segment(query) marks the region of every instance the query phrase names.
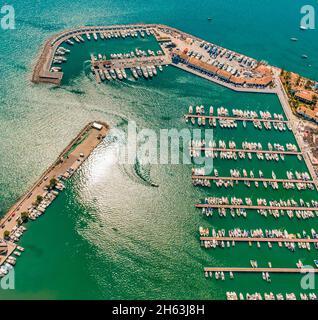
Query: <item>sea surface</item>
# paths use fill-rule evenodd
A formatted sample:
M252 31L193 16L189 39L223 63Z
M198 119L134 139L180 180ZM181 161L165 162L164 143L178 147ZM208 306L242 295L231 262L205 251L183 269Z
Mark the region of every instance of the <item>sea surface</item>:
M33 67L42 45L48 37L64 29L84 25L104 25L141 22L167 24L228 48L318 80L318 30L300 31L300 6L311 3L318 10L316 1L265 0L261 2L250 0L156 1L129 0L107 1L97 0L92 3L81 0L74 3L65 0L29 1L12 1L16 12L16 30L0 31L0 135L0 216L4 214L56 158L61 151L88 122L94 120L104 120L114 128L126 129L128 121L135 121L139 129L191 128L183 119L189 105L200 104L276 112L283 113L277 96L237 93L168 66L155 79L97 85L89 71L90 53L128 52L135 47L156 49L157 45L152 38L129 40L115 40L75 45L65 66L63 84L60 88L44 85L35 85L30 82ZM68 183L67 188L39 220L27 224L28 230L19 243L26 248L15 268L15 291L0 290L0 299L224 299L226 291L247 292L304 292L300 287L300 275L272 275L272 284L265 283L259 275L236 275L235 280L217 281L204 278L203 268L209 266L249 266L249 259L255 259L264 267L270 260L274 267L294 267L299 258L306 264L312 264L316 256L314 251L298 250L294 253L275 245L270 250L265 244L260 248L239 244L230 248L208 251L201 249L198 233L199 226L221 228L285 228L291 233L318 227L316 220L303 221L261 217L253 210L246 219L205 218L193 206L208 195L221 195L274 199L302 198L306 201L317 198L316 192L271 191L242 185L233 189L196 188L191 185L191 165L154 165L148 166L117 164L115 158L117 143L112 132ZM286 158L285 162L270 164L256 160L214 161L221 175L233 168L246 168L255 172L260 168L269 177L273 169L282 178L287 170L307 171L305 165L296 158ZM291 132L259 131L250 126L245 130L215 129L216 139L263 142L265 149L268 142L296 143ZM291 37L298 37L298 42L289 41ZM308 60L301 59L302 54L308 55Z

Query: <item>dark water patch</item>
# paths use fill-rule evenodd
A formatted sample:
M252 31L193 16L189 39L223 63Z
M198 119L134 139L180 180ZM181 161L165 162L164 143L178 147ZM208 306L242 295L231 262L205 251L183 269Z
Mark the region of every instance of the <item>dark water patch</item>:
M160 186L153 182L152 181L150 175L150 170L151 172L150 165L144 166L142 166L139 162L137 158L135 163L134 168L136 175L148 185L154 187L158 187Z
M56 91L61 90L68 91L66 89L56 85L51 85L53 86L49 86L48 89L50 91Z
M85 95L85 91L78 89L72 89L67 91L70 91L68 92L78 95Z
M32 243L24 243L24 246L26 250L31 252L35 254L38 257L42 257L44 255L44 251L42 250L43 249L37 246Z

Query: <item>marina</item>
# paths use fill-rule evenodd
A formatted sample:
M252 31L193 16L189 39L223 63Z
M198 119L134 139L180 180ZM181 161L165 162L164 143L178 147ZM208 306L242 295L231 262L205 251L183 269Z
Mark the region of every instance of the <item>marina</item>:
M132 52L137 55L135 48L107 53L101 50L90 56L90 70L94 75L97 83L116 80L137 79L141 78L145 80L155 78L155 72L164 66L169 65L240 93L257 93L276 94L282 103L284 109L272 110L271 105L255 106L249 103L245 106L238 101L227 101L229 107L210 108L208 112L198 104L184 116L185 122L203 128L214 127L217 138L224 139L219 146L220 141L189 141L189 152L194 161L204 151L204 158L212 157L219 176L206 175L199 171L190 173L190 180L196 180L195 186L208 186L212 188L197 191L204 200L194 207L201 209L204 215L212 217L213 209L223 217L229 212L233 216L246 217L246 211L255 210L262 216L272 215L276 218L285 215L304 222L309 218L316 219L318 215L318 206L315 200L317 184L317 178L308 160L304 147L298 140L293 120L286 111L285 99L282 92L274 69L264 63L218 46L170 27L159 25L140 25L104 27L84 27L63 33L51 40L46 53L48 60L37 65L34 75L34 81L60 84L65 66L69 63L68 52L62 49L67 45L73 48L82 44L86 41L92 43L115 39L126 41L131 38L144 39L148 38L147 32L154 37L160 46L162 54L158 54L158 50L151 50L155 53L151 56L145 47L146 56L140 53L140 57L133 57ZM214 259L204 252L200 258L206 264L212 264L212 268L205 268L204 272L229 272L231 280L235 273L284 273L293 275L300 272L298 268L220 268L217 265L224 257ZM251 189L248 193L237 183L238 195L233 195L232 188L219 190L214 186L219 182L226 182L228 187L239 181L246 182L260 183L264 186L272 184L275 191L277 183L285 185L273 197L272 188ZM265 238L237 237L201 237L200 241L276 242L288 242L284 239L276 238ZM296 171L306 173L305 178L292 177L252 177L250 171L267 170L279 173L290 171L295 175ZM239 171L242 176L228 176L222 172L224 164L223 159L234 160L244 158L251 163L238 164L230 169ZM268 220L257 219L257 215L252 214L241 223L249 223L256 228L270 224ZM205 224L225 225L229 219L219 221L213 217L210 221L204 218ZM288 243L316 243L316 239L294 239ZM243 145L242 140L250 139L252 126L258 130L252 142L247 142ZM247 250L239 253L246 257L251 257ZM243 297L260 297L246 293ZM292 219L291 224L297 230L297 224ZM228 257L228 265L236 265ZM270 162L255 162L258 160L273 160ZM247 170L247 176L243 176L242 171ZM287 298L294 298L293 294L288 294ZM61 66L53 66L54 61ZM272 143L270 149L268 141ZM215 182L209 185L210 180Z
M91 61L92 67L92 71L95 75L97 83L107 80L109 81L118 79L119 80L127 79L126 71L125 70L129 69L134 78L138 79L139 77L147 79L151 78L157 75L157 68L162 72L162 66L167 65L168 62L164 58L160 57L150 57L136 58L116 60L97 60L93 56Z

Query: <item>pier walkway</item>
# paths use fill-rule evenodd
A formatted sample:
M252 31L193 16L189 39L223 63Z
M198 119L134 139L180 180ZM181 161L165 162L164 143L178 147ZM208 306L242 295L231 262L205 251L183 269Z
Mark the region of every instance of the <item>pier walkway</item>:
M272 183L270 182L285 183L299 183L310 184L314 184L314 181L310 180L287 179L282 179L262 178L240 177L223 177L207 176L203 176L193 175L192 177L193 181L195 179L200 179L216 181L222 180L225 181L241 181L260 182L267 182Z
M249 273L261 273L265 272L272 273L318 273L318 269L310 268L300 268L302 269L296 268L251 268L231 267L207 267L203 269L206 272L228 272Z
M287 120L272 119L254 118L244 118L240 117L220 116L210 116L189 114L184 115L185 119L192 118L210 119L223 120L229 120L234 121L232 120L239 121L253 122L256 121L262 122L279 123L289 123L289 121Z
M17 246L15 243L8 241L6 241L7 246L7 250L5 254L1 254L0 257L0 266L6 261L9 256L11 256L11 255L15 250Z
M267 238L239 237L200 237L201 242L202 241L225 241L246 242L278 242L283 242L304 243L318 243L318 239L308 238L309 239L301 238Z
M302 155L302 153L297 151L289 151L269 150L259 150L239 149L229 149L219 148L193 147L189 147L190 150L208 151L223 152L235 152L240 153L238 152L245 153L253 153L272 154L292 155Z
M222 204L196 204L195 207L198 208L215 208L236 209L241 209L262 210L274 210L303 211L317 211L318 213L318 208L316 207L286 207L272 206L268 206L242 205Z
M128 58L122 59L100 60L91 60L91 63L94 68L98 68L104 70L104 69L129 68L134 68L140 66L149 66L153 65L157 66L161 65L165 65L169 64L169 61L166 56L146 56L148 57Z

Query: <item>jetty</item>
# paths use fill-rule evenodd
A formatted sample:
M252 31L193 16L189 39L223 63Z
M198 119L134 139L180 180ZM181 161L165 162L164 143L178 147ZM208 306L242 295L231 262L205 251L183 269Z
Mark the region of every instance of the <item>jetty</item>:
M169 64L169 62L166 57L162 56L144 56L146 57L131 58L119 59L103 60L105 59L98 60L92 59L91 61L91 65L96 69L106 70L111 69L122 68L127 69L134 68L140 66L149 66L153 65L157 66L161 65L165 65Z
M289 121L287 120L272 119L256 118L247 118L239 117L219 116L209 116L201 115L189 114L184 115L185 119L194 118L198 118L212 120L214 119L219 120L241 121L252 122L257 121L261 122L278 123L289 123Z
M246 242L266 242L266 243L270 242L274 243L283 242L304 243L318 243L318 238L275 238L265 237L267 238L259 237L200 237L201 242L202 241L225 241Z
M285 183L299 183L310 184L314 184L314 181L310 180L289 179L277 179L267 178L237 177L222 177L197 175L193 175L192 178L193 180L198 179L217 181L221 180L224 181L240 181L261 182L267 182L272 183L270 182Z
M318 269L310 268L265 268L267 267L261 268L255 268L249 267L251 268L237 267L206 267L205 269L204 267L204 272L230 272L235 273L233 272L240 273L264 273L262 272L269 273L296 273L300 274L307 273L318 273Z
M288 207L284 206L264 206L246 205L218 204L196 204L195 207L198 208L214 208L235 209L240 209L261 210L276 210L297 211L317 211L318 213L318 207L291 207L293 206Z
M10 238L17 240L17 233L22 234L25 228L21 225L22 221L21 213L27 213L31 219L35 211L39 214L44 213L46 207L55 199L59 192L63 189L61 181L69 179L78 169L107 135L109 128L107 124L102 122L92 122L87 124L62 152L57 159L41 176L33 185L8 211L5 216L1 219L0 224L3 233L6 231L10 233ZM8 249L4 254L0 255L0 265L5 262L15 249L15 245L6 239L1 240L8 245ZM56 190L50 189L49 185L52 180L56 181ZM39 197L45 201L43 204L38 201ZM0 239L4 236L1 233Z
M191 146L193 147L189 147L190 151L192 150L199 151L224 152L228 152L247 153L251 153L270 154L289 155L294 155L299 156L297 155L302 155L302 153L297 151L291 151L271 150L262 150L256 149L258 150L248 149L237 149L219 148L201 147L197 147Z

